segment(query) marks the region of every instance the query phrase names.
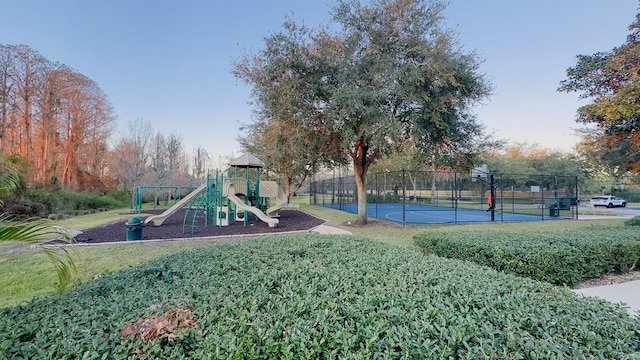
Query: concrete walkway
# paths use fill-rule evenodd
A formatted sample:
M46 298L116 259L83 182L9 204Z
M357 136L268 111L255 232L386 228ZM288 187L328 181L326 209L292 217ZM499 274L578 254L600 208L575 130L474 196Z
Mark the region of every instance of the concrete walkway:
M629 306L628 311L630 315L640 317L640 280L630 281L631 282L594 287L590 288L574 289L575 293L606 300L615 303L624 303Z
M316 232L322 234L342 234L353 235L350 231L335 227L330 226L323 224L318 226L311 230L312 232Z

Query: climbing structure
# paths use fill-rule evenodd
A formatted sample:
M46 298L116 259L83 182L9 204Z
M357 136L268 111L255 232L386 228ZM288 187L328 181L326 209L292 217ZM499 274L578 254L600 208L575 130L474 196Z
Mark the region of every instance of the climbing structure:
M273 228L279 224L278 213L288 202L287 197L275 181L260 181L260 172L264 165L259 159L250 154L246 154L230 162L230 168L225 172L217 171L213 174L208 175L206 183L197 188L197 193L189 194L182 203L181 208L186 205L187 209L183 221L183 232L189 231L194 232L198 226L227 226L234 221L242 221L246 227L252 217L264 222ZM178 211L172 207L162 214L149 217L144 223L152 222L156 225L160 225L165 218ZM270 202L275 198L275 203Z

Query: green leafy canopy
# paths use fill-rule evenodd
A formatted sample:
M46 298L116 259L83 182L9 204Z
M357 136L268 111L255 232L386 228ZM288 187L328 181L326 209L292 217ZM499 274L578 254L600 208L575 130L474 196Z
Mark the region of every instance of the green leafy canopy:
M478 72L479 62L476 53L463 51L457 43L454 32L444 27L442 20L445 2L435 0L375 0L367 4L353 0L338 2L331 15L335 26L312 30L287 20L282 31L267 38L263 52L245 58L235 64L234 74L251 86L259 120L254 125L261 128L277 127L293 134L303 134L309 141L297 141L295 136L282 138L291 146L286 154L298 154L293 157L279 157L279 164L323 164L331 166L350 158L358 186L359 223L366 224L366 198L363 186L369 167L408 142L413 143L419 154L434 150L444 154L468 150L476 138L483 136L483 128L476 120L471 111L472 106L490 94L490 83ZM257 138L263 149L275 149L283 143Z

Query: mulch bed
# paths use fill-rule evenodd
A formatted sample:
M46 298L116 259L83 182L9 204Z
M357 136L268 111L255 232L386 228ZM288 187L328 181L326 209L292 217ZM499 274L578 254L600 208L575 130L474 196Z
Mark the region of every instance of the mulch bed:
M183 223L186 210L180 210L165 220L161 226L155 226L151 223L144 226L142 230L143 240L160 239L172 239L206 237L223 236L269 234L296 231L308 231L319 225L323 224L324 220L315 217L298 210L280 210L279 224L275 227L271 228L265 223L251 216L245 226L243 221L234 221L228 226L222 227L210 225L205 227L203 214L201 212L192 233L192 218L193 212L189 213L188 222L183 232ZM86 230L76 237L77 243L96 243L126 241L126 234L127 230L124 221ZM158 214L162 211L149 211L138 216L144 220L145 217L155 213Z

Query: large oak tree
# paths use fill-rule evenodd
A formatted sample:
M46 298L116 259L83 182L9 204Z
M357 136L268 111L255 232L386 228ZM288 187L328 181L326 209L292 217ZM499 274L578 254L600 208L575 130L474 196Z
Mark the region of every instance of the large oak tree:
M280 44L252 63L260 73L269 73L269 77L247 78L253 86L256 103L270 111L267 119L283 121L292 129L302 127L314 134L324 135L333 140L320 142L314 152L336 162L346 155L351 161L358 190L358 223L367 224L365 184L369 167L402 144L411 141L419 151L431 151L435 146L442 151L465 146L483 133L470 110L471 106L487 96L490 90L488 82L478 71L478 59L475 54L463 51L458 44L454 33L444 27L442 13L445 8L444 2L433 0L374 0L369 5L343 0L333 8L333 19L337 27L291 35L291 21L284 30L286 42L272 42L280 33L266 39L267 45ZM300 109L301 116L280 116L286 108L285 114L290 115ZM295 101L280 102L284 93L285 100L294 97ZM269 91L270 87L279 88L278 92Z

